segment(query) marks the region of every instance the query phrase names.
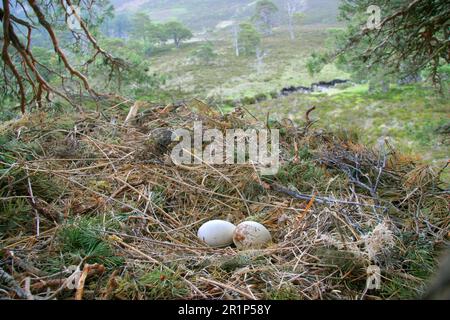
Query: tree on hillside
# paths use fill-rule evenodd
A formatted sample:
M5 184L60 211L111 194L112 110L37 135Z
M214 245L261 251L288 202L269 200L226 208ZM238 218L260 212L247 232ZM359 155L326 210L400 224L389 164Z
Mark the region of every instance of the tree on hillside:
M235 52L235 55L238 57L240 55L239 44L239 31L240 33L239 27L239 23L236 21L235 21L232 27L233 44Z
M163 83L164 78L152 72L150 62L145 56L148 49L140 41L132 40L126 40L115 38L108 38L103 41L105 48L109 50L114 50L115 54L126 60L131 65L128 69L120 75L113 75L109 73L97 63L95 71L100 79L107 79L111 81L102 81L101 85L106 90L110 90L116 92L120 92L125 91L129 97L144 97L152 94L154 91L153 89Z
M307 0L285 0L285 3L288 16L288 26L291 40L295 40L295 32L294 28L296 19L298 21L299 14L301 14L306 8L307 4Z
M164 25L164 29L166 33L174 42L177 48L179 48L183 40L184 41L192 38L193 36L192 32L182 24L179 22L173 21L165 24Z
M104 63L110 66L112 70L119 70L127 66L121 59L115 58L100 46L90 29L91 24L96 27L99 20L95 18L95 12L99 11L103 13L103 8L111 9L106 0L91 1L87 4L83 2L76 3L82 6L89 6L91 14L86 18L81 17L71 0L51 1L44 2L35 0L17 1L3 0L3 6L0 10L0 19L2 23L2 51L1 55L4 91L13 92L18 96L22 112L26 112L26 106L34 104L41 107L45 100L49 101L52 95L56 95L75 105L71 97L74 91L66 89L68 84L72 83L85 90L93 97L100 96L91 85L86 75L76 68L71 61L72 57L64 47L60 37L62 31L74 37L75 41L83 41L86 45L84 56L89 57L82 62L85 71L98 59L102 59ZM50 45L63 66L63 72L56 72L54 64L47 65L33 50L32 43L35 36L40 33L49 39ZM62 84L60 88L56 87L46 80L45 74L49 72L60 79ZM20 8L21 17L15 14L16 8ZM61 21L60 17L66 17L66 20L72 23ZM96 10L91 10L97 5Z
M235 55L238 57L240 55L239 46L239 17L242 13L244 11L243 7L239 6L238 6L235 11L231 19L233 22L232 28L233 44L235 51Z
M207 42L201 45L199 49L195 51L193 55L195 59L196 59L200 62L207 63L205 64L210 64L217 56L217 55L214 50L214 46L212 42L208 41Z
M167 29L166 29L165 25L161 24L156 24L155 34L157 39L158 39L160 45L165 45L170 38L171 38L171 34L169 34L169 30Z
M148 14L141 12L137 12L132 18L132 27L131 34L135 39L139 39L144 41L147 45L151 45L158 41L157 32L158 32L158 28L151 20Z
M102 32L109 37L126 38L131 34L132 30L132 22L129 13L121 13L108 20L102 27Z
M396 78L391 74L389 73L389 69L384 68L383 66L377 65L370 66L359 58L364 54L363 48L364 48L368 45L367 40L362 40L366 42L364 46L355 47L354 49L338 56L335 62L338 68L350 74L352 79L357 82L367 82L369 93L373 93L379 89L385 93L389 91L390 83ZM328 47L335 48L344 45L347 40L347 34L342 30L336 29L329 31L330 35L328 38Z
M372 93L380 89L384 92L388 92L391 83L396 79L387 69L377 65L370 66L362 61L360 58L364 51L359 47L342 54L333 59L336 66L343 71L350 74L351 79L357 83L367 83L369 92ZM306 66L310 76L320 72L324 66L330 63L330 53L325 51L326 52L320 53L314 52L307 61ZM332 50L343 45L347 42L347 35L345 31L340 29L328 29L328 35L325 46L328 50Z
M440 85L440 67L450 62L450 7L447 0L440 0L428 1L418 0L378 1L381 9L381 19L375 26L370 15L375 14L370 10L373 0L343 0L340 10L342 19L350 23L345 35L346 40L339 44L337 51L332 57L359 52L354 57L361 65L365 65L369 69L383 69L385 73L398 73L403 76L416 73L424 70L428 71L434 84Z
M256 49L260 46L261 42L261 36L252 24L248 23L242 23L239 27L238 44L239 42L239 51L247 55L256 54Z
M253 18L263 33L267 35L271 35L273 33L272 29L274 24L274 15L278 12L278 8L272 1L268 0L259 0L256 4L255 14Z
M256 69L258 74L260 74L263 72L264 64L264 58L267 57L268 53L265 51L259 46L256 49Z

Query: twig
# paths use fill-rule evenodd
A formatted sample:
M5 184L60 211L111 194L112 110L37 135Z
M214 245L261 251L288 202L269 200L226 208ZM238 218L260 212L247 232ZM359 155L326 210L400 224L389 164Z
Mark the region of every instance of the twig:
M308 201L312 200L314 196L307 195L291 190L287 188L274 183L270 185L272 186L271 187L274 191L286 194L296 199ZM359 206L363 206L379 208L385 208L377 205L354 202L336 199L325 197L319 197L315 196L315 202L322 204L327 203L342 204Z
M47 275L46 274L46 273L38 269L32 265L24 261L20 258L16 256L13 252L12 252L8 250L7 249L6 254L10 256L14 263L14 265L36 276L42 277Z
M75 300L83 300L85 282L90 273L100 273L100 274L105 272L105 267L102 265L96 264L92 265L88 264L85 264L80 278L78 282L75 298Z
M247 298L251 300L257 300L254 296L242 290L231 286L214 280L208 279L202 277L198 279L198 280L206 282L220 287L226 289L233 291L242 295Z
M40 217L38 212L36 208L35 209L36 203L36 201L34 197L32 188L31 184L30 175L29 177L28 167L25 167L25 168L27 175L28 189L32 204L33 208L34 213L35 211L36 221L36 236L39 237L40 233Z
M4 284L4 285L12 290L19 298L24 299L28 299L28 295L26 291L22 289L13 277L2 269L0 267L0 283Z

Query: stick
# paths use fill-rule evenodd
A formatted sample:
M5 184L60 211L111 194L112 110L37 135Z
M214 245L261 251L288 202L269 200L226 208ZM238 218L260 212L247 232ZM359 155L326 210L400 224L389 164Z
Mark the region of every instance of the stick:
M214 285L215 285L225 289L229 289L230 290L238 293L251 300L257 300L255 297L237 288L235 288L226 284L224 284L220 282L208 279L202 277L198 279L200 280Z
M105 269L103 265L96 264L92 265L86 264L83 269L80 279L79 279L75 297L75 300L83 300L85 282L90 273L102 273L106 270Z
M33 207L33 211L35 212L36 220L36 236L39 237L40 233L40 217L38 212L36 208L35 209L36 202L33 193L32 189L31 182L28 170L28 167L25 167L27 174L28 189L31 200Z
M46 273L38 269L31 264L25 261L13 254L14 253L6 249L6 254L11 257L11 258L16 266L36 276L43 277L47 275Z
M313 198L313 196L305 195L274 183L275 184L271 184L271 187L274 191L286 194L296 199L308 201L311 201ZM319 203L320 204L328 203L343 204L359 206L365 206L379 208L386 208L381 206L361 203L342 200L335 199L326 197L315 197L315 202Z
M14 291L17 296L22 299L27 299L30 297L29 296L26 291L21 288L14 278L2 269L0 269L0 283L2 283L7 287Z

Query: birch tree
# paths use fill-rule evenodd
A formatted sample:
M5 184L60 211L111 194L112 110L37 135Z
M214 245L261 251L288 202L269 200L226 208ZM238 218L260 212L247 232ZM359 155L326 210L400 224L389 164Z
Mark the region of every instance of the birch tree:
M238 19L241 14L243 10L241 7L238 7L235 12L232 18L233 23L232 27L233 41L233 45L235 50L235 54L238 58L240 56L239 39L240 26L239 25Z
M256 3L256 11L253 19L259 26L264 34L269 35L273 34L272 30L274 25L274 15L278 12L278 8L272 1L268 0L261 0Z
M295 19L297 14L305 12L307 5L307 1L305 0L285 0L285 3L288 16L288 26L291 40L294 41L295 39Z
M240 29L239 25L237 21L235 21L233 25L232 31L233 33L233 43L235 50L235 54L238 58L240 54L239 41L239 35Z
M256 65L257 73L260 74L263 72L264 64L264 59L267 55L267 52L264 50L259 46L256 49Z

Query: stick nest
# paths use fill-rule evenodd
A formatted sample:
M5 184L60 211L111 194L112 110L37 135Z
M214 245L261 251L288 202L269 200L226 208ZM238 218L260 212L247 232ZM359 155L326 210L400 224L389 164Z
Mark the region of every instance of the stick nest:
M310 123L296 124L288 121L260 123L241 109L224 116L199 100L166 106L142 104L134 119L124 124L129 106L125 103L112 104L101 114L66 115L36 113L2 126L0 153L0 297L29 299L365 299L410 298L420 296L427 280L435 268L435 255L448 244L449 195L440 179L442 170L422 164L419 160L399 154L388 144L373 149L362 144L349 132L331 133L311 127ZM230 128L277 128L281 134L281 169L276 176L262 177L252 165L208 165L176 166L170 159L171 142L169 133L178 128L192 129L194 121L202 121L205 128L216 128L223 131ZM196 236L199 226L210 219L224 219L236 224L248 219L263 223L272 233L274 242L266 249L240 251L233 247L215 249L205 246ZM374 265L381 269L381 289L367 291L366 282Z

